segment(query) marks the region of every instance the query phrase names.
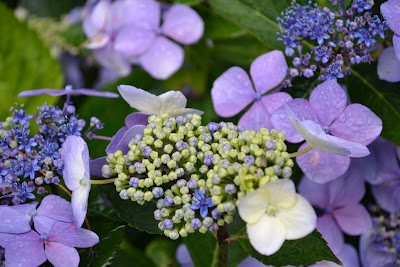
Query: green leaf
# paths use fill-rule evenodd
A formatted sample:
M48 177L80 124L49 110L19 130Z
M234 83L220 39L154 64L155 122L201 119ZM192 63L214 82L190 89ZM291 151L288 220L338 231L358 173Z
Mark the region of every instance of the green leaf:
M164 239L156 239L150 242L151 243L147 245L145 252L148 258L152 260L155 264L156 266L161 267L166 267L171 266L171 262L174 260L177 247L180 244L177 242L175 242L167 238Z
M210 267L214 267L218 265L218 243L215 237L209 232L202 234L196 231L195 233L189 234L185 239L184 237L184 242L187 247L194 265L198 267L203 267L207 266Z
M356 67L352 66L352 74L346 77L346 82L347 88L350 98L353 103L359 103L364 105L371 109L374 113L382 119L383 123L383 127L382 136L400 146L400 83L390 83L379 79L377 72L377 63L372 63L370 64L362 64Z
M319 232L315 230L315 231L302 239L294 240L286 240L278 252L270 256L265 256L258 253L251 245L248 239L240 239L240 242L245 251L249 253L249 255L267 265L280 266L292 265L296 266L312 264L322 260L328 260L340 264L339 260L332 252L327 245L326 241L324 240ZM246 234L246 228L242 228L241 234Z
M230 21L218 15L213 12L211 12L204 18L205 26L204 38L215 39L219 39L232 38L240 36L244 34L244 30L237 25Z
M76 47L78 47L87 40L87 38L83 32L82 23L77 23L68 27L67 29L62 32L61 31L61 35L67 42Z
M202 3L205 0L173 0L174 4L183 4L192 6L195 5Z
M111 203L113 207L117 212L120 218L127 222L131 226L143 231L151 233L161 233L158 227L158 221L154 219L154 211L156 210L156 206L155 202L147 202L143 205L140 205L130 200L122 200L119 196L118 192L116 192L114 184L110 184L106 185L102 185L101 189L106 195L108 199Z
M42 96L17 99L17 94L24 90L44 88L61 88L63 83L63 78L60 67L56 60L51 57L49 50L34 31L30 30L26 24L21 22L16 19L12 11L6 8L4 4L0 3L0 33L2 37L0 41L0 56L1 60L0 65L0 119L4 119L7 115L12 103L25 103L26 110L28 114L35 114L38 106L45 103L52 104L56 102L58 98L47 96Z
M91 215L100 215L108 218L113 220L117 219L117 215L116 211L107 205L104 200L102 194L103 194L100 190L98 186L92 186L91 189L89 197L88 206L88 213Z
M113 261L111 266L138 266L155 267L156 265L140 250L135 247L128 242L129 241L124 240L120 245L120 249L115 258ZM92 265L95 266L97 265Z
M35 1L27 0L22 0L19 2L19 6L24 8L28 10L32 14L45 17L48 16L55 17L59 17L63 14L65 14L75 7L84 5L86 1L84 0L59 0L55 1L53 0L33 0Z
M235 241L230 244L228 254L228 266L232 267L236 267L237 266L244 260L249 256L247 252L245 252L240 243L241 242Z
M284 45L277 41L277 37L276 33L281 30L276 19L280 14L289 4L291 0L282 0L278 1L274 0L209 0L210 3L216 12L235 23L264 43L274 49L283 49Z

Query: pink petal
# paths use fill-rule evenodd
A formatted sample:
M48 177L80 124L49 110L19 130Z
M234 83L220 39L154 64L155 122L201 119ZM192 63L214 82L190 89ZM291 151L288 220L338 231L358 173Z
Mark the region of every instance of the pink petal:
M128 75L131 71L131 64L128 58L124 56L120 53L114 50L113 45L109 44L104 47L100 49L96 49L93 53L94 56L99 63L104 67L112 70L119 74L120 76L124 76Z
M298 190L300 194L306 198L312 205L321 208L326 208L329 204L329 199L328 184L323 184L315 183L305 176L304 175L298 186Z
M184 61L184 50L180 46L164 37L158 36L148 50L143 54L139 58L140 63L145 70L154 78L163 80L167 79L175 73L182 65Z
M395 49L394 47L386 47L381 53L378 60L377 71L379 78L379 79L384 80L390 82L399 82L400 80L400 62L396 54Z
M360 235L368 231L372 226L372 221L371 217L365 207L360 204L352 204L339 209L335 209L333 212L333 215L341 229L347 234L352 235Z
M71 203L64 199L58 196L54 195L47 195L42 201L38 209L37 210L37 215L35 216L44 216L52 218L59 221L68 222L72 222L72 216L73 216L72 212Z
M125 123L128 128L131 128L132 126L139 125L145 125L145 127L148 123L149 114L139 112L135 112L128 115L125 119Z
M286 141L293 143L297 143L303 141L304 139L297 131L290 120L289 116L288 116L284 106L280 107L273 112L271 117L271 121L274 127L286 135ZM309 102L300 98L298 98L286 103L297 117L300 121L305 120L312 120L318 122L317 116L314 110Z
M381 4L380 8L383 16L388 24L391 30L393 30L396 34L400 34L400 1L393 0L389 0L382 4Z
M238 123L238 125L239 125L243 126L246 130L250 130L259 131L261 127L262 128L273 129L272 124L270 120L270 116L266 108L261 101L258 100L254 102L254 103L251 107L240 119Z
M231 117L237 114L253 101L255 93L251 82L249 77L243 69L239 67L231 67L226 71L219 77L214 81L213 86L211 90L211 94L214 107L217 114L222 117Z
M372 186L372 192L376 200L380 207L389 212L395 212L400 211L400 178L378 185L376 185Z
M54 266L59 267L78 267L80 259L79 254L75 248L67 246L61 243L53 242L46 242L45 250L45 254L47 258Z
M398 158L396 155L398 147L393 143L383 138L378 137L371 145L373 151L374 151L377 162L377 175L371 179L368 179L368 182L375 185L398 178L400 175L400 166Z
M160 23L160 5L157 1L151 0L125 0L123 1L116 1L112 4L113 20L113 24L117 26L122 25L131 25L145 29L150 30L158 30Z
M90 172L91 176L102 177L103 177L102 172L102 166L104 165L108 165L108 163L106 160L107 157L106 156L93 160L90 161Z
M77 228L74 224L70 224L61 222L56 222L53 227L48 236L48 240L52 242L57 242L72 247L84 248L93 246L99 242L99 238L96 233L86 229L82 228Z
M181 4L177 4L169 8L164 15L164 21L162 27L162 31L166 36L170 37L180 43L188 45L193 44L200 40L204 32L204 23L202 19L195 10L186 5Z
M250 70L250 74L254 83L257 93L263 94L280 84L285 78L287 74L288 67L284 55L281 51L275 50L262 55L255 59L251 65Z
M264 106L267 110L269 114L271 114L280 107L286 103L294 99L287 93L283 92L279 92L277 93L273 93L262 97L261 100Z
M118 52L127 57L131 56L135 56L139 55L143 53L150 47L154 40L156 36L155 32L151 30L148 30L130 25L128 25L121 28L117 33L114 38L114 49Z
M323 126L328 126L339 116L346 106L347 102L347 96L345 92L342 88L336 81L332 80L327 80L321 84L316 87L312 92L310 96L310 103L315 111L319 119Z
M6 234L0 233L0 244L5 250L5 266L15 266L26 267L39 266L46 261L46 257L44 251L43 243L40 239L40 236L35 232L31 230L27 233L15 235L16 234Z
M343 247L344 243L344 237L342 232L337 225L334 220L331 214L328 213L317 219L317 230L321 233L324 240L327 241L329 247L332 251L335 254L341 251Z
M363 197L365 193L364 175L363 171L364 165L355 165L352 160L350 166L347 172L343 175L334 180L329 183L329 191L330 203L332 208L344 206L351 204L355 204L359 202Z
M350 163L350 158L346 156L332 154L318 149L313 148L312 150L302 155L296 157L297 162L299 166L307 177L311 180L317 183L326 183L342 175L346 172L349 167ZM306 142L300 147L298 151L305 149L308 146Z
M24 204L16 206L12 206L0 205L0 233L5 233L16 234L29 232L31 229L30 223L32 216L30 215L30 211L35 209L38 203L34 202L30 204ZM24 206L22 211L20 206Z
M358 104L352 104L347 106L341 114L329 129L330 133L338 137L365 145L369 145L373 141L379 136L382 130L382 120L376 115L368 108L362 105Z
M118 144L122 138L128 130L128 127L124 126L125 127L120 128L116 134L112 137L112 139L107 147L105 151L106 151L107 154L112 153L116 153Z

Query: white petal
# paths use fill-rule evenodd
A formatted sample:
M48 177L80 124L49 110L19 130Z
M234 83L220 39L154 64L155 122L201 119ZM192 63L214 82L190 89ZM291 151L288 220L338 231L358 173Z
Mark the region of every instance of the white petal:
M76 190L72 192L71 202L72 206L73 216L73 221L77 228L81 227L85 219L87 211L88 200L90 189L90 183L89 183L85 186L81 186Z
M273 254L279 250L284 242L286 234L285 230L285 226L278 220L272 216L264 215L257 223L253 224L247 224L247 232L250 242L256 251L257 250L261 254L269 256Z
M177 116L181 115L194 114L203 115L204 113L203 111L195 109L187 108L183 108L185 109L177 109L172 112L168 113L171 116Z
M119 85L118 89L121 95L124 99L131 107L136 109L141 112L145 113L154 114L158 114L161 104L159 97L141 89L132 86L126 85Z
M296 201L295 205L288 209L279 209L279 210L276 216L281 222L281 223L285 225L286 235L285 239L290 240L299 239L304 237L311 233L316 227L317 217L315 212L313 208L308 201L298 194L296 194Z
M262 189L266 189L269 193L268 194L268 200L269 204L275 206L279 209L280 208L289 208L295 204L296 195L295 186L292 180L288 179L282 179L270 182L269 182L262 186Z
M269 204L268 202L269 198L268 195L268 191L261 188L248 194L241 200L238 209L239 214L242 219L243 220L248 223L255 223L260 220L260 219L266 212L267 208Z
M163 113L167 113L172 116L171 113L178 109L183 109L186 107L187 101L186 97L184 96L182 92L178 91L169 91L167 92L162 94L158 96L160 100L161 104L160 109L160 115Z

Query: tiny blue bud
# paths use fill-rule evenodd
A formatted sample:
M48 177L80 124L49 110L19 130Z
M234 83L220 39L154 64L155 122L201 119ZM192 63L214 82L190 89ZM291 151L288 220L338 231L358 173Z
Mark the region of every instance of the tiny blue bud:
M133 177L131 179L130 177L129 185L131 185L131 186L136 188L137 187L138 187L139 178Z
M218 231L219 227L217 223L214 222L209 228L209 231L214 232Z
M206 156L205 154L204 161L203 159L204 164L208 165L208 166L212 164L213 162L213 156L208 154Z
M184 141L180 140L178 140L175 145L176 149L179 151L181 151L186 148L186 145Z
M236 193L236 186L233 184L228 184L224 187L226 188L224 189L226 193L230 194L228 195L234 195L232 194Z
M244 160L242 161L246 164L249 165L253 165L255 161L255 160L254 156L248 155L250 156L245 156Z
M202 221L201 223L200 219L196 218L193 218L191 221L190 226L191 224L191 228L192 226L195 230L201 227L202 225Z
M219 129L219 125L218 124L214 122L210 122L207 126L209 131L212 133L218 130Z
M146 147L142 149L143 156L148 157L149 157L151 152L153 151L150 146L146 146Z
M166 229L170 229L172 228L174 224L172 220L170 219L165 219L163 223L163 227Z
M161 210L158 209L154 211L154 218L157 220L161 220L162 219Z
M159 198L163 196L164 192L163 188L159 187L154 187L156 188L153 188L152 192L155 198Z
M197 184L198 184L196 180L189 180L187 184L187 186L191 189L193 189L197 188Z
M217 220L221 217L221 213L216 209L213 209L211 213L212 217L216 220Z
M164 198L164 205L168 207L172 205L174 202L174 200L172 196L168 195Z

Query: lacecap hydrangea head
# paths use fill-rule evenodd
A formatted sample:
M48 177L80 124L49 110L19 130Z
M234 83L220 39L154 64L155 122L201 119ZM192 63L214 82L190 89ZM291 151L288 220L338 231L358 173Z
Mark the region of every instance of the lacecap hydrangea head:
M203 233L209 231L214 232L226 223L231 223L238 205L243 197L269 181L290 178L294 163L286 151L285 135L275 129L269 130L262 128L259 132L246 130L231 123L218 123L212 122L205 126L201 126L201 116L194 114L189 114L185 116L170 117L166 113L159 116L153 115L148 118L148 124L144 130L143 135L136 136L129 144L130 151L125 155L120 151L107 155L108 165L103 166L102 171L104 177L118 176L114 183L122 199L130 200L142 205L146 202L153 201L157 203L157 208L154 212L155 219L160 221L159 228L172 239L176 239L180 236L184 237L197 230Z

